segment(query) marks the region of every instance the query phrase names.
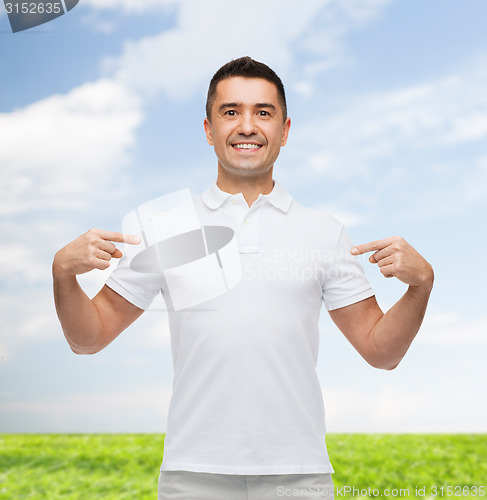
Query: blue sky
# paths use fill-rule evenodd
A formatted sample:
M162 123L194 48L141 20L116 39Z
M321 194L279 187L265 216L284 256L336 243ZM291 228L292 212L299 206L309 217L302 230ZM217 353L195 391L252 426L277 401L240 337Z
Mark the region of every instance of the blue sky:
M94 356L75 356L68 347L54 313L50 267L55 251L92 227L120 231L123 216L144 201L187 187L199 194L216 176L216 160L202 129L207 84L215 70L229 59L247 54L272 66L284 80L292 124L289 141L274 168L275 178L303 204L328 211L344 222L356 244L400 234L434 265L436 281L425 323L401 365L390 373L367 366L322 310L320 355L317 369L322 383L329 432L487 432L486 376L487 314L485 309L487 164L487 6L486 2L370 0L249 1L239 5L218 0L83 0L73 11L43 26L13 35L3 9L0 14L0 257L0 432L164 432L173 376L167 317L160 311L148 311L104 351ZM398 280L386 280L364 257L363 265L382 307L387 310L406 289ZM83 275L79 280L90 295L96 294L111 270Z

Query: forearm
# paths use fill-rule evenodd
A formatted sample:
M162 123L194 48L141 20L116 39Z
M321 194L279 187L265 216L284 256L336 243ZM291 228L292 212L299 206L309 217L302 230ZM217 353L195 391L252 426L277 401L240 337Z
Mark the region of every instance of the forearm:
M95 348L102 335L103 326L101 318L95 306L81 288L77 281L76 276L57 276L53 268L53 286L55 306L66 339L73 351L79 354L89 354L96 352Z
M392 369L396 367L404 356L416 335L422 323L426 310L432 286L417 287L409 286L408 290L395 305L385 313L372 329L369 334L369 342L372 347L373 355L373 363L375 367L386 369Z

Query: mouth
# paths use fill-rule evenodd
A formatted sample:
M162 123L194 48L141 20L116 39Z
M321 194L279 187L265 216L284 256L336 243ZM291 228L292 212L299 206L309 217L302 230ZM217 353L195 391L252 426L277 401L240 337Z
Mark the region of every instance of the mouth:
M252 143L235 143L237 144L232 144L232 146L235 150L240 151L256 151L262 148L262 144Z

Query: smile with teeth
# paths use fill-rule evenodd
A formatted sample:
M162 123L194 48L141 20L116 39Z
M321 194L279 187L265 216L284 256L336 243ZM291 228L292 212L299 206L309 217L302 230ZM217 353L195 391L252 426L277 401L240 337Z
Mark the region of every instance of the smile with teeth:
M233 147L234 149L243 150L256 150L261 148L262 146L258 144L248 143L244 143L240 144L234 144Z

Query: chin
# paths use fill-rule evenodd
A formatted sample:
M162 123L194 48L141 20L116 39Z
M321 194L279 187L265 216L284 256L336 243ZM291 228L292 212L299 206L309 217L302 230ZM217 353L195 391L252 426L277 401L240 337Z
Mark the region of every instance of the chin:
M270 168L246 167L236 167L232 168L225 168L226 171L236 176L244 177L248 178L253 177L258 177L265 176L269 172Z

